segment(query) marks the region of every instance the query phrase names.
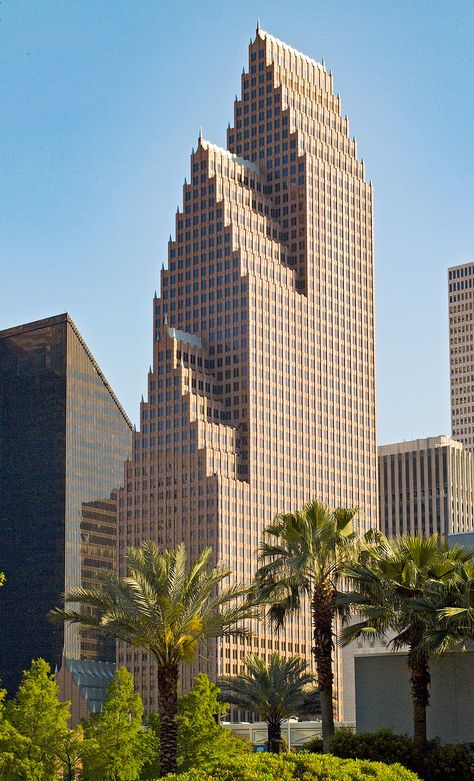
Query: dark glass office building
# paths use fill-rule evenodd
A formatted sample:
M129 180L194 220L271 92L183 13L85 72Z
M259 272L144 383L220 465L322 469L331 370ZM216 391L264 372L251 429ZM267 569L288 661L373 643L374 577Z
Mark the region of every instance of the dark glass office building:
M71 659L103 657L104 649L88 638L82 638L77 628L52 625L45 617L51 608L61 603L61 596L71 588L91 580L94 570L115 567L116 494L112 492L123 483L123 464L131 450L131 424L73 322L67 314L0 331L0 570L5 572L7 580L0 593L0 678L9 693L15 692L22 670L29 666L32 658L43 657L54 667L60 665L62 656ZM107 655L114 662L114 651L111 647Z

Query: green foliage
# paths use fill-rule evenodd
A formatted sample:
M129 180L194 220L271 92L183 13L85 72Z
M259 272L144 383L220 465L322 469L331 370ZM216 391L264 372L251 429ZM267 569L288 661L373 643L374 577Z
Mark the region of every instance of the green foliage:
M430 741L423 753L421 759L418 763L419 776L427 781L474 781L474 750L472 745L454 744L442 745L435 741Z
M155 749L153 732L142 729L143 706L140 696L134 692L133 676L123 667L117 670L108 690L108 695L101 713L84 723L84 733L85 737L83 753L84 766L83 781L138 781L142 769L152 758Z
M171 550L162 550L154 541L146 541L138 549L128 548L128 577L120 578L111 573L104 573L99 583L91 588L75 588L67 596L65 601L79 604L80 610L56 608L50 615L52 619L81 625L83 629L95 631L102 635L117 638L137 647L147 649L158 664L158 688L161 723L160 758L162 772L175 771L177 767L177 707L180 664L194 662L200 644L208 638L227 636L246 636L249 632L243 621L257 616L253 603L248 598L248 588L242 583L228 583L232 572L224 566L212 567L212 550L206 547L194 562L188 562L186 547L182 544Z
M330 737L334 732L333 691L333 673L332 655L334 643L334 622L337 612L347 613L347 607L336 602L341 573L345 565L353 560L358 544L358 536L353 527L353 520L358 510L341 508L333 510L317 500L313 500L298 511L277 516L276 521L264 530L265 538L258 551L260 565L255 575L253 587L256 598L268 606L268 617L278 629L290 615L301 610L310 601L310 606L313 635L313 652L316 664L320 700L323 742L327 751Z
M121 578L105 571L96 587L73 589L66 597L66 603L79 603L81 611L56 608L49 616L54 620L80 624L83 629L96 631L103 635L120 639L135 646L148 649L160 666L178 665L182 662L194 662L200 642L207 638L228 635L247 635L241 621L255 617L255 611L246 599L248 589L242 584L222 585L232 575L228 567L212 567L212 549L205 548L196 561L189 563L184 544L170 550L162 550L151 540L136 548L128 548L128 578Z
M356 758L384 762L388 764L402 762L405 766L414 768L415 760L415 748L413 739L407 735L398 735L388 730L383 730L373 733L354 733L351 729L344 728L337 730L331 741L331 753L342 758Z
M266 723L275 723L293 715L298 715L306 709L309 691L307 687L315 682L314 676L306 671L307 667L306 661L297 656L286 659L276 652L271 654L268 666L265 660L255 655L250 655L246 660L247 674L219 679L219 685L222 690L222 698L244 709L255 711Z
M296 778L300 781L418 781L418 776L400 765L390 765L358 760L345 760L329 755L294 754L251 754L230 759L224 762L219 762L204 770L195 769L185 773L167 776L167 781L292 781Z
M314 676L306 671L307 665L305 660L297 656L286 659L275 651L271 655L268 665L265 660L255 655L251 655L246 659L247 673L238 676L221 678L218 683L222 690L222 699L245 710L255 711L268 727L268 746L271 751L279 752L282 746L281 723L283 719L308 712L312 707L314 714L315 707L314 686L312 692L307 688L316 681Z
M155 712L148 714L145 727L150 733L149 739L152 746L152 751L149 760L142 770L140 777L140 781L152 781L161 775L160 750L160 714Z
M187 770L193 767L201 768L209 766L217 761L222 761L238 752L250 751L250 744L234 736L225 728L218 723L218 719L227 712L228 706L218 700L219 690L217 686L209 680L208 676L202 673L197 675L190 691L179 700L178 731L178 766L180 770Z
M331 742L331 753L342 758L354 758L384 762L389 764L398 762L417 773L425 781L474 781L474 755L472 747L460 744L456 745L441 745L437 740L429 741L421 752L417 751L413 738L407 735L397 735L386 729L375 733L362 733L356 734L344 728L336 732ZM311 744L307 743L305 748L311 751Z
M289 614L300 609L303 598L317 586L323 585L335 592L342 568L352 560L357 549L358 536L353 527L353 520L358 510L341 508L334 511L316 499L295 512L279 515L273 524L265 528L266 541L261 544L258 550L260 565L255 577L254 590L262 602L269 605L269 617L277 626L281 626Z
M6 718L4 702L6 694L5 690L0 690L0 780L5 781L16 781L22 779L29 781L44 781L45 777L44 765L40 762L29 758L28 754L32 743L14 728Z
M323 742L322 737L316 736L305 742L301 750L306 752L315 753L319 753L317 754L323 753Z
M33 660L30 670L24 672L16 697L3 707L3 696L0 721L0 755L2 762L0 769L1 780L50 781L62 767L62 753L70 732L67 725L69 717L69 703L61 703L58 698L58 686L51 673L49 665L43 659Z
M449 547L434 534L429 537L410 535L389 539L380 534L375 542L364 545L358 561L347 566L345 572L349 576L354 590L339 597L338 603L348 606L364 620L344 628L343 637L344 644L364 635L384 637L388 631L394 633L391 643L396 650L407 646L410 660L445 652L469 635L464 622L458 632L448 628L445 615L457 598L462 584L465 580L468 588L471 584L468 574L472 568L469 562L473 554L471 549L459 546Z
M346 644L361 636L384 637L389 631L392 636L390 642L394 649L407 648L413 708L413 729L416 745L420 750L427 741L426 724L426 709L429 704L430 660L432 656L443 653L469 638L474 637L474 586L472 580L470 562L474 554L470 548L459 546L449 547L447 543L441 542L436 534L426 537L410 535L389 539L380 534L367 541L361 550L358 561L346 566L346 573L354 590L338 597L338 603L358 613L363 620L345 627L341 643Z

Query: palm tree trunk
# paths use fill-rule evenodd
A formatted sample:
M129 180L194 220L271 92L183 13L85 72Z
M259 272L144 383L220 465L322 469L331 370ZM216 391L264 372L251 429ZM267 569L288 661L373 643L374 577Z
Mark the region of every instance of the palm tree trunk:
M314 646L313 651L315 657L321 705L323 752L328 753L331 738L334 734L333 685L332 653L333 647L333 620L334 610L333 603L334 599L331 585L322 583L315 586L312 599L312 615Z
M411 674L410 678L413 709L413 724L414 740L416 748L423 749L427 741L427 728L426 709L429 704L429 692L430 676L428 662L427 658L423 655L419 655L413 660L409 662Z
M269 752L276 753L280 753L281 747L281 724L278 720L277 722L268 722L268 748Z
M178 664L169 664L158 666L158 682L160 725L160 775L164 776L177 771L177 715L178 697L177 693L178 687Z

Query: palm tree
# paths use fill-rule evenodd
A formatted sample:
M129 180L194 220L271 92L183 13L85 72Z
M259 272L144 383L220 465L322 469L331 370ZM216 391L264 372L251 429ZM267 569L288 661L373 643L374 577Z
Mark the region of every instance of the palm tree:
M345 645L358 637L366 635L381 638L391 634L390 643L394 649L408 648L408 659L413 707L413 728L416 747L422 748L427 741L426 720L426 709L429 704L430 671L429 662L432 656L441 653L459 642L460 633L448 632L445 607L457 597L464 565L474 553L460 546L450 549L434 535L429 537L407 536L390 540L379 534L378 540L362 548L358 562L349 565L345 571L355 589L339 597L339 603L350 608L364 618L361 622L346 626L341 641Z
M264 531L267 536L274 539L270 542L264 542L259 549L259 560L262 564L257 571L253 588L257 599L270 605L268 616L278 629L288 615L301 609L303 599L306 595L310 600L314 644L313 651L315 659L321 702L322 732L324 751L328 752L330 738L334 733L332 652L334 647L334 621L337 610L336 598L338 581L342 567L352 558L358 535L353 530L353 520L357 509L342 509L333 510L315 500L296 512L279 515L274 523Z
M174 549L162 551L154 542L144 542L139 549L128 548L128 576L122 579L108 572L95 587L74 589L66 596L66 602L78 603L82 608L78 610L56 609L51 614L53 618L80 625L83 629L95 631L149 651L157 663L160 722L160 754L162 775L176 771L177 711L179 672L181 662L191 663L195 661L200 644L207 638L247 634L241 623L244 619L256 617L249 601L243 599L248 590L241 584L222 586L231 573L226 567L211 567L212 549L206 548L194 563L187 567L187 554L183 544Z
M315 682L315 677L306 671L307 663L299 657L283 658L277 653L273 653L270 658L268 667L263 659L255 655L248 656L246 660L248 674L222 678L218 682L221 692L219 696L220 700L257 713L261 720L267 722L268 732L268 748L270 752L279 753L282 741L281 734L281 724L284 718L308 712L312 705L314 713L314 699L306 687Z
M474 640L474 567L474 552L472 556L462 567L459 574L459 580L445 597L446 605L438 609L437 617L439 622L437 628L439 636L434 631L429 639L431 643L441 647L441 651L448 650L453 646L464 645L467 640Z

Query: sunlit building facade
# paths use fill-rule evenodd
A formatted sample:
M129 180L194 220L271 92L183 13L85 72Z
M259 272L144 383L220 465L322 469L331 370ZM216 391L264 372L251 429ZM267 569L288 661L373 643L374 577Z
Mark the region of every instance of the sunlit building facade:
M474 261L452 267L448 271L450 368L451 384L451 414L452 436L469 450L474 452L474 284Z
M256 551L264 528L279 512L293 510L315 497L333 506L358 507L361 530L377 524L377 464L375 419L373 248L372 188L365 178L339 97L333 93L333 77L323 66L259 29L249 48L249 65L242 75L241 97L235 101L233 126L227 130L227 150L200 138L191 156L190 178L183 186L183 204L176 215L175 236L169 243L168 264L161 272L160 294L153 302L153 363L148 376L148 394L140 409L140 431L134 435L134 456L126 465L119 525L119 565L125 573L125 548L150 538L169 548L183 541L193 557L209 544L217 560L230 564L236 578L249 582L256 567ZM184 687L199 669L213 676L238 673L249 650L266 657L274 650L311 657L310 615L302 616L276 635L263 625L254 624L254 637L248 642L221 640L203 649L195 668L184 672ZM119 644L117 660L133 669L148 709L157 708L156 676L153 662L147 656Z
M474 454L466 450L461 443L445 435L379 446L379 484L380 530L388 536L399 536L405 534L429 535L436 533L446 540L448 535L474 531Z
M1 596L0 625L0 677L8 692L14 693L23 670L29 667L33 658L44 657L55 670L64 655L68 659L101 659L106 648L94 638L83 636L77 626L53 625L47 618L48 611L63 603L63 594L73 587L88 584L98 572L116 565L117 496L110 493L122 484L124 460L131 454L131 424L71 318L65 314L0 331L0 568L7 575ZM109 645L106 653L114 661L114 648Z

